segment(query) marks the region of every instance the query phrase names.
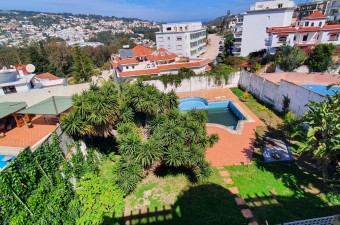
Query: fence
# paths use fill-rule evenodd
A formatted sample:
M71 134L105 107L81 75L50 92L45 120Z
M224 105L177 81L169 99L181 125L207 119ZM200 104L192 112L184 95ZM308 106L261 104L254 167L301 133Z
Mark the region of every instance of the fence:
M334 216L330 216L326 217L316 218L304 220L297 221L285 223L282 225L339 225L340 223L340 215L336 215Z

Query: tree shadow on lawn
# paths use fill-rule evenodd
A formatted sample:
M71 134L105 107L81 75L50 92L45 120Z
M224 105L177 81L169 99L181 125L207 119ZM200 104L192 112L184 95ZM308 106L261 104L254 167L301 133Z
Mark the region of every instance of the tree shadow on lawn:
M276 193L273 193L279 204L279 210L276 214L275 210L271 209L272 220L267 222L277 223L280 222L287 222L288 217L290 220L313 218L334 215L340 213L340 206L329 206L326 202L322 200L322 196L323 192L326 188L321 179L309 172L304 170L295 162L275 162L267 163L263 161L262 155L254 152L254 162L259 169L270 172L274 175L275 179L282 181L283 183L293 194L288 196L281 196ZM263 211L269 211L268 207L273 207L270 205L264 205L259 208L257 207L256 211L260 210ZM282 221L276 220L274 216L279 217L283 214L287 216L286 220ZM262 192L261 196L265 196Z
M128 215L123 215L120 219L122 224L149 224L186 225L243 225L249 222L242 216L241 211L242 208L236 205L234 198L236 198L225 188L216 184L205 184L191 187L187 190L184 190L170 210L163 207L163 209L157 209L156 212L149 209L144 210L144 212L140 211L134 214L133 212Z
M165 177L171 175L171 176L175 176L180 174L184 174L188 178L191 183L197 183L198 181L192 169L191 169L184 167L173 167L162 164L156 168L154 172L155 176L160 177Z

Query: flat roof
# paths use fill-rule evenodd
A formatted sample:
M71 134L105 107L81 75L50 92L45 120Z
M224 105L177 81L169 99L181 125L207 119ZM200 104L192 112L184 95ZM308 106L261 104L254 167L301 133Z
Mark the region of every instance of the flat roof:
M271 82L279 84L281 80L285 80L289 82L294 83L298 85L307 84L323 84L321 85L339 84L340 82L340 75L336 74L332 74L312 73L306 73L290 72L287 72L283 73L276 73L264 74L258 75Z
M0 87L13 86L15 85L26 84L28 83L34 78L35 74L29 74L31 75L26 75L19 77L17 81L12 82L0 83Z
M2 102L4 103L0 103L0 119L12 114L27 107L27 106L26 102Z
M53 96L49 98L36 104L18 112L18 113L23 114L30 114L49 115L58 115L64 112L73 106L72 97L68 96Z

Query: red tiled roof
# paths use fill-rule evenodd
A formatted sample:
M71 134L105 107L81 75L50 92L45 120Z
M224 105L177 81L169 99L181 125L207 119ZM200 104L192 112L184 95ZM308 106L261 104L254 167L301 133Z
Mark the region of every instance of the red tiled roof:
M159 61L164 60L169 60L174 59L178 57L175 53L172 53L163 48L161 48L155 51L149 56L147 56L147 59L150 60L155 60Z
M320 12L318 11L316 11L310 15L306 17L303 18L309 20L318 19L326 19L326 16Z
M302 47L307 47L314 46L318 45L314 43L312 44L298 44L295 46Z
M279 33L277 36L285 37L290 35L287 33Z
M140 62L135 58L119 59L121 58L117 57L114 59L118 62L117 63L124 65L129 64L137 64Z
M152 54L155 51L151 49L143 46L142 45L138 45L132 49L133 53L135 57L147 56Z
M160 70L175 69L179 69L185 67L200 67L206 65L212 61L210 59L206 59L204 60L203 60L195 62L180 63L166 64L162 65L158 65L158 67Z
M309 31L319 31L323 29L320 27L301 27L297 30L300 32Z
M134 76L145 75L158 74L160 73L160 69L158 68L153 69L139 70L131 71L119 72L119 75L122 76Z
M60 78L50 73L46 72L47 73L43 73L35 76L36 78L43 79L56 80L60 79Z
M340 24L329 25L327 24L321 29L324 30L335 30L333 29L337 30L340 29Z
M113 62L111 62L112 67L115 67L113 68L118 67L119 63Z
M340 34L340 30L338 31L331 31L327 33L329 34Z
M212 69L208 64L205 68L205 71L211 71Z
M267 33L293 33L297 31L297 28L295 27L288 26L284 27L275 27L267 28Z
M15 65L15 68L19 70L22 70L25 75L29 74L27 70L26 71L26 66L28 65L24 64L22 65Z

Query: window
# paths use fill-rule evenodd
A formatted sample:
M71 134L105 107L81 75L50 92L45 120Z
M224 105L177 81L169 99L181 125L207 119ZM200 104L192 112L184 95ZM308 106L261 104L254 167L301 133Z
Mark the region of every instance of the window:
M182 27L178 28L181 30L179 31L183 31L183 28Z
M280 38L279 36L278 42L286 42L287 41L287 37L283 36L281 36Z
M176 50L182 50L182 45L177 45L176 48Z
M129 66L126 66L126 69L129 69Z
M296 35L294 35L293 41L296 41Z
M160 45L159 48L164 48L164 45Z
M311 24L312 28L314 26L314 22L312 22Z
M306 27L309 26L309 22L305 22L305 25Z
M167 37L167 40L170 41L170 37Z
M16 93L17 93L15 86L6 86L8 87L3 87L3 90L5 94Z
M132 69L135 69L135 66L132 66Z
M339 34L330 34L328 42L329 41L338 41L339 37Z
M163 37L159 37L158 40L159 42L163 42L164 40L164 38Z
M322 22L319 22L319 27L323 26L322 25Z
M308 35L304 35L302 41L305 41L303 42L307 41L308 37Z
M182 37L176 37L177 42L178 41L182 41Z
M283 6L283 4L278 4L278 8L282 8Z
M167 49L168 48L169 51L171 49L171 45L168 45Z
M171 27L167 27L166 29L167 31L171 31Z

